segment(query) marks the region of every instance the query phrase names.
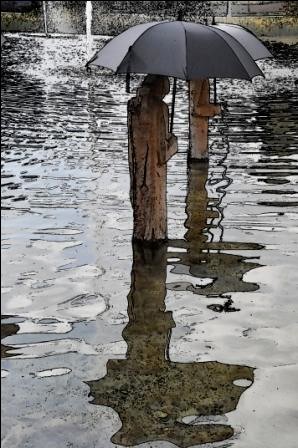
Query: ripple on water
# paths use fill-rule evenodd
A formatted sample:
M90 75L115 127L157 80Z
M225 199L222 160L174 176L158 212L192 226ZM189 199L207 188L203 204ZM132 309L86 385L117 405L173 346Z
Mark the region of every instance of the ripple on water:
M187 173L187 90L184 82L178 81L177 103L174 129L179 139L179 153L168 164L168 217L170 238L165 266L150 275L142 273L142 263L131 279L141 276L140 295L132 283L130 298L135 297L127 310L127 296L130 290L132 213L129 200L129 173L127 168L126 102L131 96L125 93L125 79L96 69L87 77L84 70L85 37L63 39L13 35L2 52L2 143L3 143L1 200L3 214L3 248L5 251L3 292L3 311L13 316L1 324L5 336L1 351L4 363L1 373L13 385L4 392L14 391L14 400L7 398L5 437L13 445L10 428L21 428L30 420L35 442L20 429L20 447L31 443L33 448L57 439L57 421L60 433L67 426L67 438L56 443L92 446L97 443L103 412L110 412L101 433L111 436L121 426L105 403L111 403L120 413L129 410L123 404L131 402L132 416L143 403L144 420L148 425L146 400L133 401L127 390L135 392L133 381L140 381L138 391L151 391L155 384L179 405L189 398L197 407L202 401L198 394L210 393L211 408L195 413L187 401L187 416L183 412L176 419L189 428L218 425L217 429L231 436L230 422L245 428L230 442L251 447L251 440L246 440L251 432L263 447L290 434L291 402L285 398L284 384L293 385L280 367L278 381L274 380L277 365L294 364L295 253L297 242L297 96L294 83L294 57L282 47L274 60L261 62L267 80L256 79L252 83L221 79L218 83L218 99L223 104L223 118L213 118L210 131L210 170ZM171 408L150 402L155 427L165 428ZM168 296L155 306L149 285L163 271L166 279L161 291ZM136 372L138 358L133 358L143 344L143 356L152 362L150 374L142 378L145 364ZM87 378L103 378L92 382L94 399L105 406L93 411L87 399ZM251 388L234 412L215 403L217 395L235 405L243 390ZM149 344L156 339L160 343L160 358L155 366ZM265 406L278 389L273 416ZM147 298L136 319L133 318L139 301ZM188 220L185 213L185 197L189 188L194 194L188 196ZM35 411L45 416L42 430ZM153 339L146 332L157 321ZM133 75L132 88L135 89L141 77ZM289 403L288 408L279 408L279 403ZM252 366L257 367L254 385ZM9 417L10 406L18 407ZM239 371L235 378L230 369ZM196 387L206 381L206 387Z

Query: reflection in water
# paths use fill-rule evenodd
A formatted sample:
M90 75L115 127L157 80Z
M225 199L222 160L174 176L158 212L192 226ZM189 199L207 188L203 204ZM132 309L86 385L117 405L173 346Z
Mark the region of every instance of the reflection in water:
M125 446L151 441L166 440L182 447L225 440L233 435L233 429L216 416L220 416L235 409L242 393L253 380L253 369L247 366L231 365L214 362L190 363L179 363L171 361L168 354L171 330L175 325L171 312L165 312L166 288L176 290L188 290L200 295L223 297L228 298L224 305L213 304L208 307L215 311L237 311L232 305L231 297L224 294L231 292L255 291L259 288L257 284L244 282L243 277L245 273L261 265L255 262L247 261L248 257L221 252L225 250L255 250L263 247L257 244L223 242L223 230L221 224L223 215L219 200L209 199L206 187L208 176L208 164L194 162L189 165L186 207L187 216L185 240L172 240L167 244L152 246L133 244L133 261L131 289L128 298L129 323L122 333L128 347L126 360L109 360L107 366L107 374L103 379L89 382L94 404L108 406L117 411L122 422L122 428L113 436L112 441ZM166 283L168 265L172 266L171 273L195 277L197 285L187 282ZM212 230L217 227L221 227L221 234L218 242L214 241ZM188 424L183 419L189 416L198 416L194 424ZM241 386L234 384L239 379L250 380Z
M231 299L224 294L231 292L243 292L254 291L259 288L258 284L245 282L243 278L244 274L261 265L252 261L247 261L248 257L222 252L224 250L231 250L235 251L262 249L261 245L250 243L223 242L223 232L218 242L214 242L212 231L216 227L215 220L221 217L217 200L209 199L206 187L208 177L208 164L193 162L188 169L188 192L186 203L187 220L185 225L188 229L185 236L185 240L173 240L170 244L173 249L168 254L169 264L173 266L171 273L190 276L190 279L194 278L196 284L189 282L174 282L167 284L168 289L179 290L187 290L200 295L221 297L228 297L225 305L210 306L215 311L235 311L235 308L231 308ZM181 249L187 250L181 253Z
M258 107L256 115L256 125L261 129L260 138L262 145L259 152L259 158L258 163L249 167L249 174L258 178L259 181L273 186L271 190L264 189L262 193L272 195L269 200L263 201L258 201L258 204L268 206L275 205L284 207L289 205L297 206L297 201L291 202L285 198L281 199L281 195L290 194L293 198L295 194L295 189L285 190L279 185L289 184L291 177L297 176L298 170L297 160L294 159L297 152L297 95L288 92L283 94L278 103L274 102L274 96L272 95L258 101Z
M88 405L84 380L103 377L108 356L121 358L124 341L117 342L126 317L127 273L130 269L131 212L127 184L126 96L122 77L110 76L105 70L85 77L85 36L49 39L13 34L6 42L1 55L2 77L1 84L3 164L3 219L3 313L14 315L5 324L21 320L19 333L1 341L15 349L3 361L4 375L10 374L3 389L3 437L6 446L39 448L43 446L111 448L108 436L119 429L119 423L111 409ZM197 292L208 293L209 299L197 294L168 292L169 303L178 317L169 351L179 356L172 361L212 360L258 367L258 377L253 386L241 399L241 411L232 414L233 425L244 429L235 440L221 443L246 448L252 446L268 447L285 446L295 446L295 405L291 398L295 378L295 323L297 244L297 211L290 203L296 197L287 192L297 190L297 127L295 117L295 73L288 71L290 60L287 54L283 61L263 61L267 80L254 80L254 89L245 82L222 80L219 87L220 100L228 101L226 122L211 128L210 142L220 138L218 126L229 139L230 151L226 161L228 175L233 178L223 222L225 234L220 246L220 254L257 255L253 251L234 252L226 241L258 241L267 245L268 251L258 251L267 267L250 271L251 282L263 282L261 294L249 293L240 296L249 302L239 313L218 315L203 309L205 302L222 304L229 299L210 299L215 290L233 271L217 264L216 280L202 279L212 284L213 290L198 287L203 281L187 272L186 281L197 287ZM173 393L176 380L178 405L190 397L188 411L194 414L203 401L195 406L204 384L203 369L208 377L207 396L220 368L225 372L227 367L216 363L180 364L191 371L192 378L173 380L174 364L164 360L146 384L160 381L158 400ZM187 140L187 103L182 87L177 96L177 114L176 129L181 145L177 158L171 159L169 173L170 233L175 236L181 232ZM198 232L200 256L218 257L219 212L213 189L226 182L212 182L222 168L213 164L207 187L209 199L207 204L204 189L192 199L198 201L201 193L207 213L217 215L205 219L203 235ZM129 405L128 399L117 402L115 391L111 396L100 394L97 401L116 403L114 409L124 412ZM166 415L156 411L152 434L156 439L161 424L164 433ZM107 378L98 383L102 392L104 380L114 392L117 386L109 362ZM200 416L197 423L228 423L221 417ZM129 332L138 327L140 335L151 334L133 319L131 306ZM213 391L214 404L220 392L228 403L227 382ZM62 369L71 368L71 373L53 378L39 378ZM211 153L211 162L224 155L216 142ZM155 303L153 293L142 312L148 317ZM288 206L270 208L259 204L277 200ZM185 280L185 276L168 273L168 281ZM161 311L155 308L161 322L167 319L162 301ZM176 245L190 252L190 241L179 241ZM125 385L129 367L118 374ZM146 446L173 446L163 441ZM130 365L131 355L128 360L119 362L116 366ZM153 421L146 419L140 413L139 422ZM167 388L160 383L165 377L168 381ZM192 426L182 426L181 440L185 430ZM234 395L232 406L236 406L238 398ZM134 360L131 368L137 369L138 362ZM194 423L189 416L183 423ZM179 311L182 302L187 309ZM176 428L183 422L178 417ZM237 287L247 285L241 280ZM196 341L200 333L204 340ZM120 395L125 397L125 386ZM135 383L141 379L137 373Z
M4 339L9 336L13 335L17 333L20 327L17 324L13 323L2 323L1 321L1 340ZM4 358L12 356L14 356L9 353L9 350L11 350L15 347L6 346L8 345L1 344L1 358ZM9 316L1 316L1 320L6 318Z
M286 89L284 80L279 79L274 92L268 93L263 98L260 94L253 98L253 108L247 109L246 124L244 117L239 112L243 106L243 103L231 106L228 115L230 126L229 140L233 142L247 144L248 131L250 136L250 141L258 144L258 150L256 151L257 144L248 145L242 153L249 155L250 160L246 157L233 162L230 166L233 170L246 171L251 176L257 179L258 184L263 186L262 194L268 195L265 201L258 201L258 205L283 207L288 206L297 206L297 202L290 202L287 197L281 198L283 194L295 197L295 187L288 188L290 183L295 185L295 177L298 173L297 156L297 120L298 116L297 109L298 100L297 89ZM290 71L294 60L290 55L287 59L287 66ZM292 79L293 87L296 80ZM268 190L266 184L272 187ZM249 121L250 127L246 126ZM293 75L296 70L293 68Z
M127 446L150 441L166 440L184 448L196 444L226 440L233 435L233 429L228 425L217 423L206 423L206 415L212 420L212 416L222 415L235 409L241 395L247 387L233 384L236 380L243 379L253 382L253 369L245 366L223 364L218 362L184 363L171 362L168 352L171 330L175 325L171 312L165 312L167 260L167 245L144 246L133 243L133 263L131 288L128 298L128 306L129 322L123 332L123 336L128 346L126 359L109 360L107 364L107 375L100 380L88 382L94 404L108 406L117 411L122 422L122 427L111 439L115 443ZM198 425L191 425L183 422L183 418L188 416L199 416Z

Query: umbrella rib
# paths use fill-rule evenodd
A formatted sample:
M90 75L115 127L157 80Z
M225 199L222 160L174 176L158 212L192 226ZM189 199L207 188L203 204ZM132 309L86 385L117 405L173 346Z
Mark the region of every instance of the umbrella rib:
M248 56L255 64L259 70L260 72L260 76L262 76L265 78L264 74L263 73L259 68L251 56L242 44L236 39L227 32L223 30L219 30L231 38L236 42L236 44L240 45ZM240 59L237 54L232 47L229 46L229 47L234 54L245 71L247 73L248 73L247 70ZM217 36L219 36L226 44L227 42L220 34L219 32L218 34L214 28L211 31L215 32ZM250 82L255 76L259 76L259 75L255 75L252 77L250 77Z
M236 28L240 29L242 28L248 32L248 33L252 34L255 38L259 40L259 39L256 34L251 31L250 29L242 25L241 26L234 24L228 24L228 25L233 27Z
M246 32L250 34L258 40L260 44L262 44L264 48L268 51L269 54L265 57L260 57L256 59L254 59L255 61L263 59L272 58L273 58L273 55L269 52L268 48L264 45L256 35L255 33L254 33L249 29L248 28L241 25L241 26L234 24L227 24L223 23L223 25L228 25L232 27L236 28L240 30L242 29L246 31ZM211 26L221 30L222 31L227 33L228 35L229 33L223 29L220 28L221 23L217 24L219 25L218 27L216 26L211 25ZM245 48L243 44L242 43L238 41L241 45ZM232 37L234 37L235 36L229 35ZM235 39L237 40L238 39L234 38Z
M118 73L118 70L121 65L123 61L127 55L131 50L134 45L138 42L140 38L144 36L146 32L150 30L154 27L163 23L167 23L170 21L162 21L160 22L156 22L152 24L152 26L143 31L133 43L129 48L128 52L125 55L124 58L123 58L115 71L115 73Z

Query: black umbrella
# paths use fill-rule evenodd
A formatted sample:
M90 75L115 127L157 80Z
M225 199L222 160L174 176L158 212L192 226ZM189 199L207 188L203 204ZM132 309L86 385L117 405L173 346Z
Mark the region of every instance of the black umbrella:
M259 75L264 76L262 72L251 55L238 40L228 33L219 28L183 21L163 22L154 22L137 25L125 31L110 41L88 61L87 66L91 65L100 66L112 69L116 73L127 73L154 74L174 77L173 99L172 108L171 129L173 125L173 116L176 87L176 78L187 80L214 78L229 78L250 80Z
M241 26L233 24L217 24L213 23L212 26L225 32L232 36L234 38L242 45L255 61L258 60L273 57L273 56L268 50L262 42L249 30ZM216 104L217 101L216 96L216 78L214 78L214 103Z

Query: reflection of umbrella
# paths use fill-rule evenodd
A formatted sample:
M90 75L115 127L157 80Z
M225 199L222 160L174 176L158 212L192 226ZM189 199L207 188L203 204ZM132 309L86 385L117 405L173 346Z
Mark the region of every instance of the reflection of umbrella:
M233 78L250 80L257 75L263 75L251 56L245 48L233 37L227 33L214 27L181 21L172 22L153 22L132 27L113 39L90 60L86 65L95 65L110 68L117 73L138 73L171 76L187 80L211 78Z

